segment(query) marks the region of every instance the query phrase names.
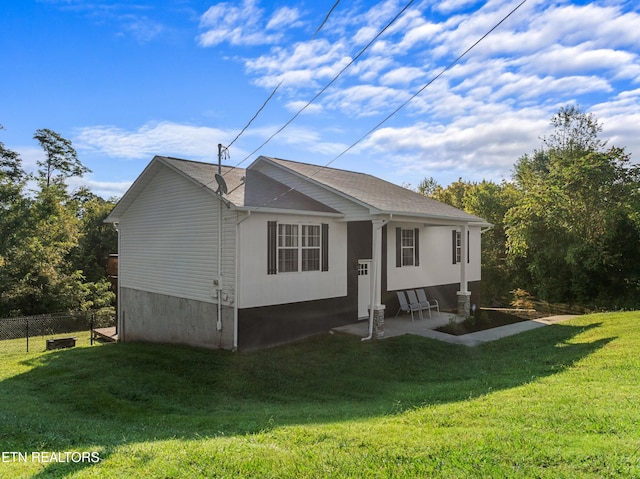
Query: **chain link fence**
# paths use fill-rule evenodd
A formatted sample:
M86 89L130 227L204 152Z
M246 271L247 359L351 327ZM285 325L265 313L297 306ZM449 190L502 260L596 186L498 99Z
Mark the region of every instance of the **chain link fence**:
M44 341L34 347L36 341L40 339L52 339L58 336L81 332L91 331L90 335L91 341L93 336L93 329L115 327L116 323L115 312L113 308L106 308L101 310L87 311L7 318L0 318L0 353L18 349L29 352L30 345L32 350L43 350Z

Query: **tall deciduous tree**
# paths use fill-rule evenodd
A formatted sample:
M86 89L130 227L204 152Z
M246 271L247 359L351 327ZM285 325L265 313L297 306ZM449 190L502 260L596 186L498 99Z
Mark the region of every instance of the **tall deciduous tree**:
M561 108L551 121L555 131L544 140L544 149L521 157L515 166L514 176L515 184L522 193L518 204L506 214L509 256L521 286L542 298L551 301L574 302L600 305L608 307L637 305L640 282L640 170L630 162L630 158L623 148L609 147L597 135L603 130L595 117L576 107Z
M44 161L38 161L37 163L40 168L38 171L41 182L48 188L52 183L63 184L65 179L74 176L81 176L91 171L81 163L77 157L77 154L70 141L62 137L54 131L49 129L40 129L35 132L34 137L40 144L44 150L46 156Z
M86 189L81 189L73 195L74 209L79 220L81 235L77 244L70 254L75 269L82 271L87 281L96 282L103 280L107 276L106 268L109 255L117 251L117 233L111 224L105 224L104 220L115 206L115 200L105 200Z
M109 305L114 297L105 278L96 273L97 268L92 268L90 256L83 262L77 262L75 253L81 245L85 234L91 234L93 221L83 220L94 215L89 210L98 209L97 216L105 214L100 208L85 205L75 197L69 195L64 181L71 176L82 174L88 170L80 164L69 142L49 130L40 130L36 133L47 153L48 162L40 162L40 190L31 195L24 194L25 184L29 177L22 169L19 155L0 144L0 317L18 314L35 314L103 307ZM87 280L85 269L93 275L91 280ZM92 197L91 201L99 203L98 199Z

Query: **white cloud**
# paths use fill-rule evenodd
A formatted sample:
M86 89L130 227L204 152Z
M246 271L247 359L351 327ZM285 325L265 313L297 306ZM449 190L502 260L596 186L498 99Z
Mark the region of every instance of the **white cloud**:
M364 117L377 115L390 110L406 99L408 95L402 93L395 89L383 86L365 85L359 85L341 89L327 96L327 102L328 108L336 109L355 117Z
M416 79L424 76L422 69L415 67L405 67L407 66L397 68L386 73L380 78L380 82L384 85L407 85L411 83Z
M77 150L84 150L91 153L98 153L112 158L133 159L147 159L157 154L162 155L173 155L193 159L205 159L210 160L217 155L217 144L222 140L231 138L232 132L212 128L186 125L167 122L146 124L134 131L130 131L112 126L93 126L80 129L73 141Z
M265 19L265 11L258 6L258 0L244 0L241 5L225 2L216 4L208 9L200 18L200 27L205 30L198 38L199 44L205 47L210 47L218 45L224 42L237 46L245 45L263 45L274 44L282 39L283 29L296 27L303 24L299 21L301 15L298 8L282 7L275 11L269 19ZM267 33L268 29L273 33Z
M300 11L296 8L290 8L285 6L281 8L274 13L269 21L266 26L267 29L276 29L288 26L295 25L301 25L298 21L300 17Z
M522 154L531 152L531 145L539 144L538 136L548 129L547 111L533 109L528 111L514 112L495 117L490 122L479 117L469 122L462 121L453 123L445 127L438 124L417 123L411 126L399 128L388 127L378 130L362 145L362 149L372 149L383 152L387 158L391 158L392 166L397 175L415 175L419 178L445 174L451 177L461 176L466 179L479 180L484 178L498 181L507 176L513 164Z
M341 42L333 43L323 39L307 42L299 42L288 48L277 47L267 54L254 59L247 60L245 65L248 72L257 75L256 84L273 87L278 84L280 80L285 79L285 87L292 88L301 88L318 87L316 80L322 80L326 82L340 71L351 59L344 54L344 47Z
M278 37L265 35L261 30L259 24L263 14L262 10L257 7L255 0L244 0L240 6L225 2L217 4L211 7L201 16L200 26L207 30L199 36L200 45L207 47L214 46L224 42L228 42L233 45L251 45L273 43Z
M95 180L91 175L84 178L70 178L67 182L71 190L77 189L81 187L89 188L93 193L105 199L122 197L133 183L132 181L111 182L99 181Z
M293 113L297 112L304 107L305 108L304 112L309 113L315 113L315 114L323 112L324 108L320 105L312 103L307 106L308 102L304 101L292 101L286 104L286 109Z

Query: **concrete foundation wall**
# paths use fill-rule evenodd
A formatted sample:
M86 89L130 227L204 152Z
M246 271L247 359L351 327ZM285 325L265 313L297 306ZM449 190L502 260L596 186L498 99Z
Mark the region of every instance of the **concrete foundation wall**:
M136 341L179 344L215 349L233 349L233 308L222 306L222 330L217 332L217 307L216 303L211 303L148 292L122 287L121 292L121 320L119 334L121 341Z

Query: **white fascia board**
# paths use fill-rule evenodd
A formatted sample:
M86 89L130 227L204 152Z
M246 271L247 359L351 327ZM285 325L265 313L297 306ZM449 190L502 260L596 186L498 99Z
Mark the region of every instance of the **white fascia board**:
M424 223L430 226L458 226L463 225L484 227L493 226L485 221L476 221L469 219L457 218L443 215L421 214L408 214L405 212L384 212L381 214L391 215L392 221L405 222L413 222Z
M302 210L285 209L262 207L249 207L244 206L234 208L239 211L245 211L253 213L283 214L289 215L308 216L318 216L323 217L342 218L345 216L341 213L322 212Z

